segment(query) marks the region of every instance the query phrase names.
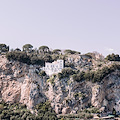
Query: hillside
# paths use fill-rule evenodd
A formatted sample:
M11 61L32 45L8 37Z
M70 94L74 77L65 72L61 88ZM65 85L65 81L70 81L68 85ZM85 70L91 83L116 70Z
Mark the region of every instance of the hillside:
M104 59L100 54L96 56L85 55L77 54L68 54L64 59L65 63L65 67L62 72L55 75L49 76L43 73L40 69L42 65L33 65L14 60L7 60L5 55L0 55L0 100L10 104L17 103L23 104L27 106L27 107L32 113L37 114L35 107L37 105L44 102L49 101L53 110L54 110L56 114L60 115L71 114L77 114L81 111L89 111L90 108L95 109L89 112L97 113L101 115L100 113L112 112L114 108L119 114L120 110L120 94L119 96L120 90L120 63L115 61L109 61Z

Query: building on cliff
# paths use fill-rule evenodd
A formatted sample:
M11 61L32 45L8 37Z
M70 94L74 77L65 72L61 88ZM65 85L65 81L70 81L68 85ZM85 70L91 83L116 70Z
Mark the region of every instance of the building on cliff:
M57 74L57 73L61 72L64 67L64 60L58 60L56 61L55 61L51 63L46 62L45 65L45 67L41 68L41 69L45 71L47 75Z

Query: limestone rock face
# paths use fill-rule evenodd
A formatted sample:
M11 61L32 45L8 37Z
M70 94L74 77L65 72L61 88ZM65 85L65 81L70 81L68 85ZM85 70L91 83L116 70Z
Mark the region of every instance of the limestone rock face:
M71 112L70 108L68 107L62 109L62 114L67 114Z
M50 104L57 114L66 114L70 113L71 114L75 113L79 110L81 110L91 105L101 109L101 111L111 111L115 107L116 111L120 111L120 72L116 71L110 74L99 83L94 83L87 81L83 81L78 83L71 78L58 79L58 77L57 76L53 76L49 78L43 77L38 76L35 71L39 66L34 66L12 61L7 61L7 60L4 56L0 56L0 101L3 100L6 102L11 103L17 102L22 103L27 105L28 109L32 109L35 105L45 101L48 100L52 103Z
M106 96L105 97L107 102L106 106L108 111L109 109L111 111L114 107L115 109L115 110L120 112L120 79L119 75L120 77L120 72L116 71L117 72L113 73L106 78L103 82L105 82L103 84L104 92Z
M34 67L32 66L28 66L28 65L17 62L11 62L7 61L5 57L1 57L0 72L0 99L1 99L8 103L13 103L17 102L21 103L26 104L29 109L33 108L33 106L40 103L40 102L44 102L46 98L44 96L43 98L44 94L42 91L43 84L41 83L43 82L35 73Z
M113 73L106 77L101 84L97 85L94 85L92 88L92 97L91 101L92 105L99 108L101 107L101 108L105 107L107 111L112 111L113 108L115 108L115 110L120 112L120 93L119 95L120 91L120 72L117 71Z
M114 107L116 111L120 111L120 76L120 72L117 71L110 74L99 83L95 83L87 82L84 81L79 83L76 82L71 79L62 79L60 80L57 78L54 79L54 85L48 83L49 85L49 89L46 93L46 95L49 99L51 101L51 105L58 114L66 114L66 109L69 107L70 110L69 113L76 113L78 110L83 109L87 106L91 105L96 107L100 109L100 111L112 111L112 110Z
M17 102L20 100L21 86L18 82L14 81L9 81L7 84L7 87L6 84L7 83L2 82L4 83L2 84L6 86L3 86L3 89L1 90L2 98L4 101L12 103Z
M92 97L91 101L92 105L93 105L98 108L101 107L101 104L104 98L104 93L101 85L96 85L92 87Z
M46 91L46 95L50 101L51 103L51 105L57 114L59 114L76 113L77 111L78 110L84 108L89 104L91 100L92 90L90 86L91 86L91 83L88 83L84 82L78 83L74 81L72 80L74 79L63 79L59 80L56 76L54 79L54 85L52 85L49 81L48 85L49 83L49 89L50 90Z

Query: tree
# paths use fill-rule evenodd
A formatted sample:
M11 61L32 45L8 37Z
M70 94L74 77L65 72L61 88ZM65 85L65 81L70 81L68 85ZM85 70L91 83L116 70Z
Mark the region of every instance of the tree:
M8 52L9 50L9 46L8 46L5 44L0 44L0 52Z
M29 52L32 51L33 46L30 44L25 44L23 47L23 51Z
M78 82L80 82L86 79L85 78L84 75L85 77L85 72L83 71L77 74L74 74L73 77L74 80Z
M39 46L39 51L43 53L45 53L49 52L49 47L47 46L41 46L40 48Z
M66 55L67 54L79 54L81 53L73 50L68 49L64 51Z
M120 57L117 53L116 56L113 52L112 54L109 54L106 58L106 60L113 61L120 61Z
M44 71L40 71L39 74L41 76L46 76L46 72Z
M62 69L62 72L60 73L58 73L58 78L60 79L68 77L76 73L75 72L72 68L66 68Z
M17 51L22 51L18 48L17 47L14 51L19 52Z
M43 60L46 62L53 62L52 58L49 54L45 54L43 57Z
M116 116L116 112L115 107L114 109L113 107L112 114Z
M60 49L56 49L52 51L54 52L52 53L58 54L62 51Z
M35 65L33 64L44 66L44 60L39 58L36 56L32 56L31 59L31 64L32 64Z
M17 52L19 51L15 52L16 51L12 52L8 52L6 55L6 58L9 60L13 60L25 63L30 64L31 60L30 62L30 57L26 54L28 53L22 52Z

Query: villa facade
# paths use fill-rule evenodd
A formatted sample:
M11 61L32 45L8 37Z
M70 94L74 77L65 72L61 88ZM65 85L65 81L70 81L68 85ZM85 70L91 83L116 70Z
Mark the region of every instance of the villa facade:
M45 71L47 75L57 74L57 73L61 72L64 67L64 60L58 60L51 63L47 63L49 62L45 63L45 67L44 67L41 69Z

